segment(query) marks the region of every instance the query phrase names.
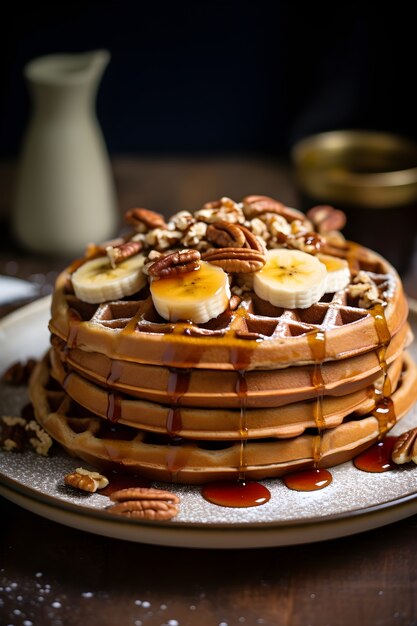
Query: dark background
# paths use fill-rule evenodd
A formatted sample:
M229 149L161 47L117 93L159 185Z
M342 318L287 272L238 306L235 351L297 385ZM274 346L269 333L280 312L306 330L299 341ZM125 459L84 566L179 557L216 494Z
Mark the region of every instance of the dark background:
M73 52L104 48L111 52L111 60L102 80L97 100L98 115L110 153L184 153L260 153L287 156L292 144L301 137L319 131L346 128L366 128L396 132L417 140L415 80L417 55L415 22L406 3L239 2L226 0L194 2L78 2L32 3L26 6L18 2L8 7L9 19L3 17L0 29L0 159L17 156L31 105L22 73L25 63L39 55L55 52Z

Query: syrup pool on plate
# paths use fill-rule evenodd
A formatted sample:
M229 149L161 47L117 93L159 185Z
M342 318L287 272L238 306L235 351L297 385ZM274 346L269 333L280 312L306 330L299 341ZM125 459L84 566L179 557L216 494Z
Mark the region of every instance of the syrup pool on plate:
M363 471L378 473L388 471L397 467L391 458L393 448L398 438L394 436L387 436L383 439L355 457L354 462L355 467Z
M259 506L264 504L269 501L271 494L267 488L259 483L254 481L239 481L234 481L216 482L205 485L202 489L202 495L207 501L220 506L238 508L245 508Z

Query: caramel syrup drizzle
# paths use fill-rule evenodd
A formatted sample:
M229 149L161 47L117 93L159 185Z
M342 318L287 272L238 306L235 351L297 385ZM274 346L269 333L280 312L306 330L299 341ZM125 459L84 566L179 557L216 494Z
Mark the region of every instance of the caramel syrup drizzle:
M239 427L240 444L239 451L239 469L238 480L244 483L247 463L246 460L246 450L249 430L247 424L247 415L246 411L247 403L247 394L248 388L247 381L245 376L246 370L237 370L236 389L236 394L238 395L240 408Z
M186 465L191 448L183 445L174 445L181 442L180 434L182 430L181 400L188 390L192 370L179 368L170 368L167 385L167 393L171 403L168 409L166 420L166 430L169 437L169 449L166 457L167 467L171 475L171 482L177 482L177 476L179 471Z
M380 345L377 352L382 375L382 385L380 390L374 385L374 392L375 406L372 413L378 420L379 438L383 436L396 421L396 417L393 402L391 398L392 391L391 382L388 373L388 365L386 359L386 354L391 338L391 334L388 327L385 314L385 307L381 304L375 304L369 311L374 320L375 328Z
M116 422L119 421L122 415L122 407L120 394L113 390L108 393L108 400L106 414L107 419L112 422ZM112 360L109 373L106 380L106 384L112 389L119 380L122 373L122 364L116 360Z
M241 348L235 347L231 349L231 363L236 373L235 391L239 401L239 452L238 483L245 483L246 478L247 458L247 444L249 433L247 421L247 406L248 386L246 377L246 373L250 363L251 351L249 344L244 339L244 343ZM248 312L246 308L242 306L235 313L234 317L244 318L248 316Z
M314 361L314 365L311 374L311 381L315 391L315 401L313 405L313 417L318 433L313 440L312 454L315 467L321 459L322 454L321 450L322 446L322 440L323 432L326 426L323 410L323 400L325 385L323 377L322 366L326 353L326 339L325 332L320 329L315 329L307 334L307 339L312 355Z

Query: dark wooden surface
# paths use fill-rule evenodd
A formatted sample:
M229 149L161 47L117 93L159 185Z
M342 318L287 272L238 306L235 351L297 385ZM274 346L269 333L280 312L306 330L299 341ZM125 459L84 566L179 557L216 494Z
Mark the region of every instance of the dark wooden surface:
M0 624L18 626L91 626L95 625L170 626L255 626L263 624L269 626L417 626L417 516L380 528L346 538L297 546L230 551L169 548L125 542L72 529L27 512L4 499L0 499ZM294 206L297 202L297 195L288 164L262 159L212 159L114 159L114 169L121 212L137 204L168 211L199 206L203 201L223 195L239 198L248 193L268 193ZM3 225L0 236L0 273L20 276L38 284L40 295L50 292L56 274L68 260L42 258L20 250L9 236L7 229L14 168L3 163L0 169L0 182L4 191L0 206ZM403 277L409 294L417 298L415 262L411 259L409 272ZM15 306L0 307L0 315L5 315Z

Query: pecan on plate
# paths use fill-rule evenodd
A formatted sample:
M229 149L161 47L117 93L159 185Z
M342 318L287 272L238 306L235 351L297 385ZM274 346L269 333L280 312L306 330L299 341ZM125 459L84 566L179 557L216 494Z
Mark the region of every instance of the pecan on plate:
M107 486L109 482L107 478L99 473L94 471L81 468L77 468L77 469L64 477L65 484L80 490L92 493Z
M153 278L160 278L169 276L173 276L192 271L199 268L201 255L197 250L189 249L183 249L161 257L158 259L148 267L148 273Z
M109 512L132 518L163 521L170 520L178 514L179 497L168 491L151 488L139 488L128 488L119 490L111 494L110 499L116 503L107 509Z
M135 208L126 212L124 216L126 222L134 227L139 232L143 232L157 228L166 229L167 225L164 218L161 214L155 212L144 208Z
M395 443L392 452L392 461L397 464L403 464L412 461L417 464L417 428L413 428L401 434Z
M221 267L225 272L232 273L249 273L259 271L265 264L266 258L264 253L250 248L239 248L230 247L226 248L214 248L209 250L202 255L202 259L214 265Z

